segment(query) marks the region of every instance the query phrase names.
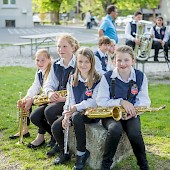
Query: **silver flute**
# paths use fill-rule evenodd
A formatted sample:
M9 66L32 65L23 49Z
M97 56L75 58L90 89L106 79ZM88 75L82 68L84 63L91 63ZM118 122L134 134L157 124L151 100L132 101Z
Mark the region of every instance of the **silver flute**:
M68 144L69 130L70 125L67 127L66 128L64 131L64 154L67 154L68 152ZM72 84L73 79L70 77L70 80L68 84L69 84L68 88L69 87L67 92L68 94L68 101L67 110L70 111L71 109L71 98ZM70 121L69 119L68 121Z

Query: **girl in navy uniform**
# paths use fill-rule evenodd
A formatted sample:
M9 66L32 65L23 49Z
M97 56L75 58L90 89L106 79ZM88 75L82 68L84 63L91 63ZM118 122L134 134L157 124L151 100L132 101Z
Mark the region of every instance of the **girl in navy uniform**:
M159 16L156 19L156 24L155 26L151 28L150 32L153 37L153 41L152 48L155 50L154 61L158 61L158 57L159 49L163 48L165 55L165 60L169 61L168 56L168 45L169 35L167 27L164 26L163 21L163 17Z
M85 163L91 153L86 149L86 138L85 123L93 123L98 122L94 119L90 119L86 116L81 113L85 110L90 107L96 107L97 105L95 99L97 94L99 83L100 78L99 74L95 71L95 60L93 52L88 48L82 48L77 51L76 65L77 65L76 69L75 74L71 76L68 82L67 86L67 90L68 94L64 108L63 116L54 122L52 126L52 132L56 140L59 145L60 151L60 156L55 159L54 164L63 164L70 159L69 152L64 154L64 135L63 130L69 126L68 119L70 118L72 119L72 123L74 127L77 143L77 151L76 162L73 170L83 170ZM67 109L69 105L70 110Z
M17 103L18 108L22 108L25 112L30 110L32 106L34 96L40 93L41 89L43 88L43 84L46 80L48 76L51 67L52 61L50 55L46 49L41 49L37 51L35 55L35 63L38 69L36 73L35 72L35 77L34 81L32 85L28 90L26 96L22 99L22 103L20 99ZM34 146L39 146L44 140L44 135L45 131L44 130L39 128L38 130L38 134L35 140L30 143ZM23 128L23 136L26 137L30 136L30 133L29 133L27 128ZM15 133L17 134L10 136L11 139L15 139L15 138L19 137L19 133ZM28 126L30 122L28 119Z
M44 91L47 96L48 96L50 103L48 106L43 106L38 110L37 111L32 113L30 117L31 118L31 122L40 128L44 129L46 131L52 136L51 127L52 123L61 115L63 111L63 107L65 103L66 98L64 97L66 96L62 97L56 92L61 90L65 90L69 75L74 71L75 63L75 56L74 54L79 47L79 45L76 39L70 35L68 34L62 34L61 36L57 37L57 47L58 53L61 57L55 61L51 67L51 69L47 80L44 85ZM49 157L54 156L57 151L60 151L58 150L58 146L56 143L53 148L45 154Z
M138 70L136 70L132 67L135 62L133 51L132 47L126 46L121 46L116 49L114 59L115 69L106 73L102 78L100 84L96 101L99 106L105 107L122 106L126 111L129 115L127 120L116 121L112 118L106 118L102 119L103 126L108 130L106 139L105 146L102 163L102 170L110 170L117 147L122 134L123 130L125 131L131 144L134 153L137 159L137 163L141 170L148 170L148 163L146 158L145 147L142 136L141 132L140 121L140 116L136 117L135 106L150 106L150 100L148 94L148 83L145 74Z

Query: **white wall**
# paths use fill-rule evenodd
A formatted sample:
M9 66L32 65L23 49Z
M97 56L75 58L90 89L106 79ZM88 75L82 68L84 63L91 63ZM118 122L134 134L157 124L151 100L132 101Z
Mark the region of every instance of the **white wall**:
M162 18L163 17L165 21L165 23L169 23L170 26L170 0L162 0L160 6L161 4L160 9Z
M0 1L0 27L5 27L5 20L15 20L15 27L33 27L32 14L32 0L16 0L16 4L14 5L3 5L3 1Z

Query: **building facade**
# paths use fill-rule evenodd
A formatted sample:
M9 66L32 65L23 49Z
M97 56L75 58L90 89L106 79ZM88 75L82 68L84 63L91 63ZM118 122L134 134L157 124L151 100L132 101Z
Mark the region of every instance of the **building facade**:
M32 0L0 0L0 26L1 28L12 27L33 27L32 10Z
M166 24L167 22L167 25L170 25L170 0L161 0L160 3L160 7L161 15L164 19Z

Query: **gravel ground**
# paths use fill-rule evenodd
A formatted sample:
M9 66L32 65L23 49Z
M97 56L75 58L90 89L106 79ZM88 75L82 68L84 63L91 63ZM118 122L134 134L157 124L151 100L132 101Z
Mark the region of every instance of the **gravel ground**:
M35 67L34 63L34 59L31 55L30 57L30 50L31 52L30 46L28 46L22 47L22 55L20 55L20 52L19 47L15 46L1 46L0 49L0 66L18 66L31 67ZM170 72L166 63L146 63L145 66L145 72L149 78L149 79L153 80L154 79L161 79L162 82L162 79L166 79L165 81L165 83L167 79L170 79ZM56 48L55 47L51 47L50 49L50 53L51 55L54 59L57 58ZM142 64L138 64L138 69L142 70ZM97 47L92 47L92 51L93 50L97 49ZM170 67L170 62L169 65ZM162 60L164 60L163 58Z

